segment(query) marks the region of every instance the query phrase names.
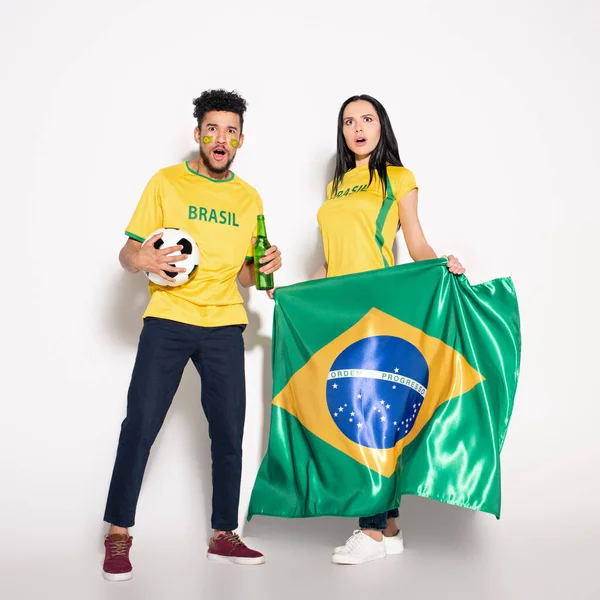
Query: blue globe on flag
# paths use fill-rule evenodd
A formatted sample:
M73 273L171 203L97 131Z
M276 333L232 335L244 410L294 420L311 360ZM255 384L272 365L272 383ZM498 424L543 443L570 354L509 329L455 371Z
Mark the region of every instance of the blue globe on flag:
M357 444L374 449L386 449L394 447L397 441L409 434L415 422L427 391L429 370L426 360L416 347L402 338L390 336L373 336L358 341L346 348L335 360L328 375L326 396L329 411L335 423L342 433Z

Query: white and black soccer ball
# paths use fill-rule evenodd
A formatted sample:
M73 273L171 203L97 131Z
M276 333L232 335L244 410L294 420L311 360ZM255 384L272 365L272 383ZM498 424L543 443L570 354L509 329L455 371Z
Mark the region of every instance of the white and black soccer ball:
M183 230L175 228L161 228L151 233L142 244L143 247L152 237L159 233L163 233L162 237L153 243L155 248L168 247L180 245L183 246L182 250L169 255L172 256L183 254L187 255L186 260L176 262L170 266L185 268L186 272L175 272L165 271L169 276L175 278L174 282L167 281L157 274L146 272L147 277L154 283L158 285L174 287L182 285L194 277L198 269L200 256L198 247L195 241L191 235Z

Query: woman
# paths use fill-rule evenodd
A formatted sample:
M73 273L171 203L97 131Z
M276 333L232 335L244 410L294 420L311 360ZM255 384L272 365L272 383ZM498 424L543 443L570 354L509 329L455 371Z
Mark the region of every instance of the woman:
M396 233L401 227L411 258L416 261L437 258L436 254L426 241L417 214L418 190L413 174L403 166L399 156L398 145L387 112L380 102L368 95L350 97L341 107L338 120L336 167L334 177L327 190L327 200L319 210L318 215L326 262L314 275L313 279L336 276L394 266L392 247ZM332 557L334 564L358 564L402 552L403 544L402 534L396 524L398 509L386 513L360 518L359 527L343 546L336 548ZM447 268L454 274L462 274L465 270L455 256L448 256Z

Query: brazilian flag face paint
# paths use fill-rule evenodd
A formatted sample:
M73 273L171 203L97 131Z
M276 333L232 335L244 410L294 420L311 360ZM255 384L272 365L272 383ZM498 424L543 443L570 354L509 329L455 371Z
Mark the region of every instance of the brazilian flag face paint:
M230 140L230 144L233 148L237 148L239 144L239 142L238 140L233 138L233 139Z
M205 144L209 144L213 142L213 136L204 136L202 139L202 143Z

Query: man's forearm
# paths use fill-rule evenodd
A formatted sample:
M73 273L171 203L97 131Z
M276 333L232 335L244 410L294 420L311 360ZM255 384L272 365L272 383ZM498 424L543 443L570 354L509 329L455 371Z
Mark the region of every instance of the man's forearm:
M253 261L245 261L238 274L238 280L243 287L251 287L255 285L255 274L254 265Z
M137 254L140 248L136 248L128 244L126 244L121 250L119 256L119 260L122 267L127 271L131 273L135 273L140 270L133 264L133 259Z

